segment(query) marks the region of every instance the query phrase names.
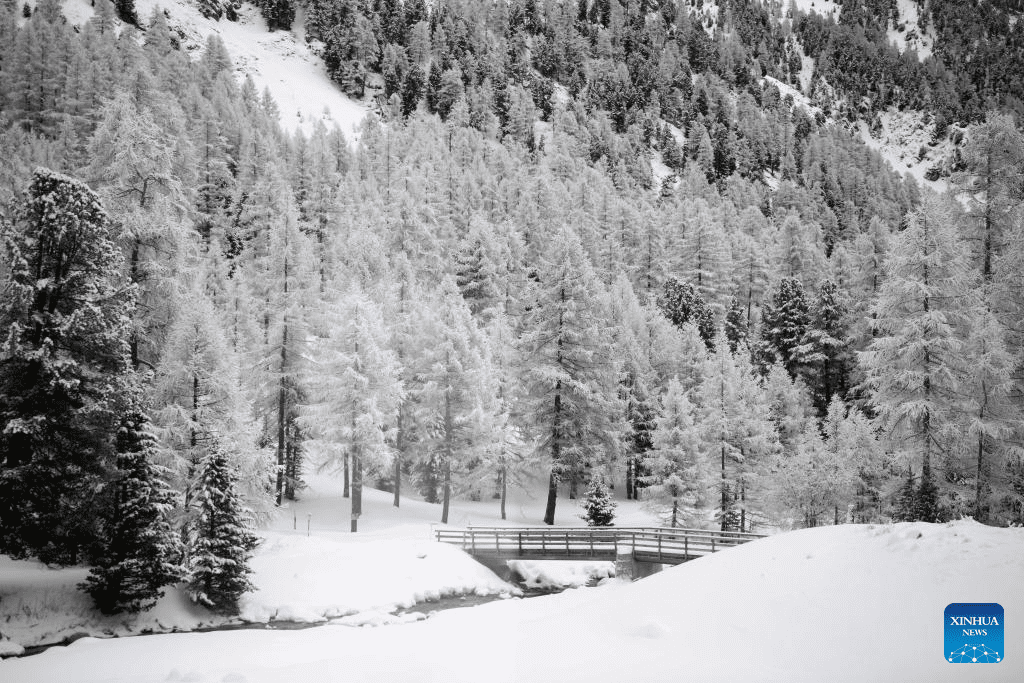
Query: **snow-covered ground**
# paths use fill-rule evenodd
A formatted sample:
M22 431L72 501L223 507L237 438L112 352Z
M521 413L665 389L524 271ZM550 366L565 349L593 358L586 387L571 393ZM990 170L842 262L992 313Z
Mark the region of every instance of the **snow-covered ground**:
M401 508L394 508L392 494L371 489L365 490L359 534L350 533L350 500L343 498L341 480L326 474L308 476L309 487L259 534L264 540L251 561L257 590L242 597L240 619L250 622L284 621L319 622L344 618L344 623L382 623L395 620L383 615L451 595L511 595L519 592L457 548L434 542L433 528L439 526L440 506L403 497ZM153 610L134 616L103 616L93 609L88 596L75 588L89 573L85 568L49 568L35 561L15 561L0 555L0 654L17 653L21 647L56 642L80 634L119 636L149 632L186 631L222 624L229 621L189 602L181 589L170 589ZM526 489L511 491L507 521L501 521L498 500L455 501L449 518L452 526L539 525L543 515L545 483L537 480ZM523 564L521 575L529 580L528 587L576 586L612 574L611 562L563 563L532 562ZM620 501L617 522L630 526L656 525L654 517L637 502ZM556 519L562 525L584 525L576 502L560 499Z
M920 186L930 188L940 193L945 192L948 187L947 181L941 178L934 181L926 180L925 175L931 167L944 165L952 152L952 144L947 138L935 144L931 144L935 123L925 123L925 113L915 110L897 111L894 107L879 114L882 129L873 136L867 123L861 120L858 124L860 137L865 144L880 153L898 173L912 176Z
M350 141L355 139L358 127L369 111L367 104L350 99L328 78L322 61L305 42L304 13L299 7L292 31L269 32L256 6L247 2L242 4L237 23L223 18L219 21L203 18L194 3L184 0L136 0L135 5L140 18L145 24L156 9L167 12L169 25L181 38L183 47L195 56L200 55L209 35L216 34L223 40L232 59L239 79L251 76L259 91L268 89L280 109L282 126L287 130L303 130L310 133L316 120L323 119L328 127L336 123ZM93 15L92 0L63 0L64 14L73 25L80 25Z
M914 0L897 0L897 6L899 17L897 23L890 22L887 31L887 39L902 52L908 49L914 49L920 61L931 56L934 42L934 33L930 25L927 30L922 30L919 24L920 18L920 11L917 4Z
M89 638L30 657L0 661L0 680L27 683L60 680L147 683L162 681L265 683L334 681L557 682L765 681L850 683L868 681L933 682L940 681L1004 682L1024 680L1024 658L1016 615L1024 613L1024 529L993 529L966 520L945 525L914 524L827 527L781 534L676 567L631 584L618 582L529 600L511 599L438 614L429 619L372 628L350 628L338 623L302 631L256 630L101 640ZM1006 611L1006 650L1003 662L978 666L947 663L944 658L943 610L951 602L999 602Z
M839 14L841 10L840 5L832 0L792 0L798 10L806 14L813 13L838 21ZM787 1L785 7L789 6L788 0Z

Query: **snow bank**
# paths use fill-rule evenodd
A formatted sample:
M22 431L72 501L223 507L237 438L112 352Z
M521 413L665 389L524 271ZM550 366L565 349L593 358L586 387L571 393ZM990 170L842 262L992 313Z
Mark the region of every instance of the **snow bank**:
M345 542L344 538L314 537L270 532L266 534L264 544L251 562L257 591L243 595L240 616L246 622L265 622L276 620L315 622L362 612L390 612L457 594L495 595L517 591L456 547L431 541L373 540L356 543Z
M89 570L85 568L50 568L40 562L13 560L0 554L0 657L18 653L23 646L60 642L73 636L84 634L123 635L193 629L226 621L189 602L182 592L171 588L152 610L135 615L105 616L95 610L88 595L77 589L77 584L85 580Z
M592 581L615 577L614 561L592 561L588 562L551 560L545 561L519 560L509 560L508 565L509 569L522 580L522 584L529 588L535 588L547 590L569 587L575 588L586 585Z
M936 682L1003 682L1024 680L1024 655L1016 616L1024 612L1024 529L992 529L969 521L945 525L915 524L828 527L780 534L676 567L631 584L620 583L537 598L497 601L469 609L444 611L427 620L375 629L328 626L300 631L248 631L170 635L102 641L87 639L31 657L0 662L0 680L30 683L71 678L77 682L142 683L171 680L230 681L252 683L432 680L501 683L575 681L591 683L633 681L649 683L761 681L860 683L865 681ZM1006 611L1007 655L1002 663L979 666L950 664L943 659L943 610L950 602L999 602Z

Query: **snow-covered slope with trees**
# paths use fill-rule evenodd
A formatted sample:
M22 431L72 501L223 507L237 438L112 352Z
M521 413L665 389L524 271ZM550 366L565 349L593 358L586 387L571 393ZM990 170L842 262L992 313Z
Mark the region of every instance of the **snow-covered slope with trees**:
M303 129L308 135L316 121L323 121L327 126L338 125L349 140L356 138L358 125L370 110L370 105L348 97L327 77L323 63L305 40L304 12L300 9L291 30L268 31L266 22L256 5L243 1L237 10L237 20L207 18L198 10L198 3L191 0L136 0L135 7L141 20L147 23L154 11L163 11L172 30L184 49L196 57L204 50L208 36L219 36L231 55L235 73L239 79L252 78L259 92L268 91L280 110L280 123L287 130ZM88 0L63 0L63 7L70 21L78 27L94 15L93 3Z

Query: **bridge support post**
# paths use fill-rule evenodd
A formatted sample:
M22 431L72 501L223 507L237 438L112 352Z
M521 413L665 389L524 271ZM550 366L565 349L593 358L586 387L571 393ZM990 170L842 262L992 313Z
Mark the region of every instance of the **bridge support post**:
M641 561L635 560L632 547L622 547L616 555L615 566L616 577L621 579L634 580L646 577L661 571L663 567L662 563Z
M628 580L633 580L634 576L634 564L633 551L632 547L618 547L615 562L615 572L616 578Z

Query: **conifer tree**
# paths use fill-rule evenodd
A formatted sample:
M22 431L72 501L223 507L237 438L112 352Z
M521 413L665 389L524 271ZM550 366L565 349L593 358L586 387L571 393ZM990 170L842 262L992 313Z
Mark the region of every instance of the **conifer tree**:
M703 377L696 393L702 438L718 472L720 500L719 519L722 530L749 530L762 492L759 479L770 458L778 449L778 437L769 415L767 398L745 353L731 354L723 340L704 363Z
M971 315L969 332L964 349L966 368L962 392L966 399L963 418L966 426L966 459L964 470L972 471L973 491L967 496L969 512L977 521L988 522L994 511L992 501L997 501L1009 492L1003 475L1006 458L1013 449L1011 437L1022 421L1019 410L1010 397L1012 383L1011 374L1014 363L1006 348L1003 329L991 312L980 306Z
M130 410L122 419L117 438L117 479L106 485L109 501L103 509L100 546L90 574L80 587L91 595L96 605L103 613L134 612L150 609L163 594L162 588L181 580L183 573L180 540L170 524L170 514L176 503L176 495L169 486L163 470L156 464L157 446L147 416L139 410Z
M682 212L688 217L685 235L682 246L682 272L686 281L692 284L707 305L711 319L719 323L724 317L729 293L732 289L731 280L733 265L720 217L702 198L689 202L683 202Z
M673 324L680 328L687 323L693 323L699 331L702 338L709 349L713 348L715 330L713 314L700 293L692 283L682 281L674 276L670 276L665 282L662 295L658 300L658 304L665 315Z
M818 296L812 309L810 322L799 344L791 351L797 371L804 380L812 394L818 415L823 417L833 396L844 397L847 391L852 355L846 330L846 310L836 284L830 280L823 280L819 287Z
M323 462L335 468L344 467L346 459L351 461L351 531L358 532L358 520L362 512L362 490L365 471L382 471L390 464L391 452L385 432L403 395L398 357L388 346L388 333L379 308L356 282L335 294L336 299L329 304L327 336L318 340L312 350L310 386L313 399L300 422L308 427L313 434Z
M755 352L760 364L765 370L774 363L781 363L790 374L794 376L797 363L795 352L807 331L810 321L810 308L801 282L797 279L787 277L782 279L770 302L764 303L760 335Z
M963 401L961 379L964 370L963 341L959 335L968 303L975 294L965 254L955 232L952 208L941 200L931 198L907 217L908 227L896 237L885 268L886 277L870 313L875 316L876 336L862 357L873 404L878 411L877 423L889 442L898 448L909 462L920 461L921 479L913 512L915 518L931 522L945 515L938 505L932 469L951 449L950 429Z
M489 437L484 431L489 425L497 390L489 350L452 278L447 275L442 281L435 328L430 335L433 340L421 379L423 386L418 392L420 417L428 427L423 447L433 456L441 475L442 510L441 523L447 523L453 484L453 474L479 464Z
M138 286L139 304L130 341L133 366L154 368L158 361L166 329L175 312L177 279L181 276L181 261L189 246L181 215L185 208L184 189L174 170L175 141L155 120L153 111L132 100L128 93L122 92L104 106L100 123L89 142L89 153L92 160L86 171L119 229L130 281Z
M651 499L657 502L661 518L670 520L670 526L701 526L702 520L701 510L710 502L713 480L709 461L699 427L695 420L696 409L687 397L686 392L677 380L672 379L661 402L661 408L652 438L653 446L644 463L650 473L647 477ZM670 512L666 513L665 507L670 504Z
M189 593L193 601L223 614L235 614L238 610L238 601L243 594L254 588L248 576L252 573L247 561L260 541L250 528L250 513L245 507L238 489L238 475L215 439L201 467L197 499L198 514L194 530L195 537L189 554Z
M617 393L617 367L610 350L607 318L601 300L603 293L576 235L563 230L550 244L550 253L543 259L537 302L527 315L523 340L527 418L539 452L550 456L549 488L544 523L553 525L559 480L569 480L571 498L575 483L585 477L588 466L613 462L619 453L622 411Z
M733 297L730 302L729 308L726 314L724 325L724 334L728 342L730 351L735 354L740 346L747 347L748 323L742 307L737 299Z
M122 257L112 235L110 222L95 193L78 180L41 168L36 171L12 222L0 224L7 266L0 301L0 328L6 330L0 352L0 551L16 555L33 554L50 563L77 563L81 547L95 537L96 511L91 493L114 465L114 444L122 398L130 367L127 341L134 291L121 280Z
M118 16L124 23L139 26L139 21L135 6L134 0L115 0L115 7Z
M873 521L880 518L883 489L889 475L887 458L869 419L856 407L849 408L835 395L829 405L822 428L826 448L835 462L849 469L842 472L851 489L842 494L849 507L849 516L853 522ZM835 523L842 521L838 505L835 511Z
M614 514L616 503L612 500L610 490L602 477L594 477L589 485L584 497L584 514L580 517L585 520L588 526L597 527L604 527L613 526Z

